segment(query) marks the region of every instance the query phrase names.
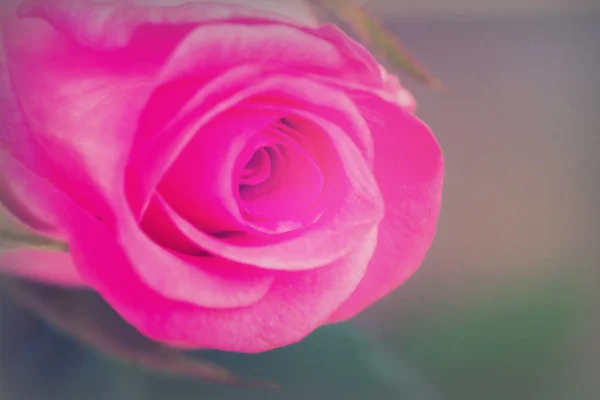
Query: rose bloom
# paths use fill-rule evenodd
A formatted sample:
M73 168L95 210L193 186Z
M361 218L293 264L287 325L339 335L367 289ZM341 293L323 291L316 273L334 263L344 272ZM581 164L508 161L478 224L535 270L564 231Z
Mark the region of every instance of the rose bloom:
M0 198L4 208L24 227L66 244L69 251L35 248L5 249L0 255L3 272L58 285L86 287L96 291L127 321L153 340L184 348L206 348L255 353L294 343L321 325L346 320L394 289L419 267L433 239L441 200L443 161L440 148L426 125L413 115L413 97L364 48L333 25L318 25L306 4L296 1L262 0L203 2L164 0L38 0L3 6L0 72Z

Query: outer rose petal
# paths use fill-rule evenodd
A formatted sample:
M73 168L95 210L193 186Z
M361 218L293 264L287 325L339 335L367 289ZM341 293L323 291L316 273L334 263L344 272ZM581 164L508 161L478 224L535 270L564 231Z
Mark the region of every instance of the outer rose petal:
M29 228L42 235L47 235L57 238L62 238L62 230L57 227L56 215L60 212L82 212L75 204L66 200L66 196L50 188L46 182L38 180L30 180L31 175L0 148L0 170L3 174L0 178L0 198L6 208L0 206L0 213L10 212L15 217L14 224L22 223L24 229ZM75 268L71 255L66 252L35 249L20 248L18 249L0 250L0 271L26 278L64 286L87 286ZM4 219L12 216L3 216Z
M46 283L64 286L87 287L87 285L76 270L71 255L65 252L25 249L13 250L0 252L0 272L5 272L13 275Z
M2 121L10 121L10 129L0 132L0 143L3 149L23 163L27 168L43 177L73 198L81 205L98 216L108 217L110 213L99 193L101 188L114 187L116 168L124 148L128 151L126 140L117 140L116 136L126 131L129 123L133 123L128 114L136 115L136 104L140 109L142 104L131 102L122 103L116 99L143 97L144 89L149 95L150 89L143 85L145 76L140 72L136 79L102 70L90 52L75 48L43 22L37 21L22 22L15 26L13 21L2 25L2 44L7 56L0 61L0 92L4 98L8 93L12 99L1 99Z
M390 74L384 67L380 67L382 76L384 83L385 89L399 105L412 112L414 112L417 105L415 100L411 93L401 85L400 81L396 75Z
M138 118L151 93L157 86L181 75L203 76L213 74L209 69L196 68L194 54L201 54L202 43L224 40L230 35L222 35L198 42L198 36L183 41L168 62L169 54L190 31L194 23L213 22L215 18L237 23L242 30L259 21L267 25L278 22L285 33L283 43L292 36L303 46L286 46L277 45L259 49L267 61L285 60L276 64L285 69L299 69L298 60L303 60L304 66L343 79L346 70L354 79L372 81L374 63L360 47L332 28L317 30L282 22L281 15L262 10L220 3L191 3L170 7L119 6L118 2L100 3L84 0L33 1L22 9L23 14L41 17L53 25L34 19L4 21L2 25L12 78L35 138L31 140L22 135L13 135L7 148L32 170L50 180L87 209L111 223L113 217L107 204L132 146ZM236 55L249 53L231 46L221 46L227 50L217 59L228 62L221 67L239 65L242 61ZM305 48L315 50L317 46L331 49L318 57L310 57ZM19 152L27 147L36 152L25 160ZM45 160L41 153L51 154L51 159ZM61 36L53 27L66 34Z
M283 272L278 274L269 292L262 300L250 306L223 310L198 307L191 304L169 300L148 288L134 272L122 249L108 230L88 217L71 220L69 228L75 261L79 265L84 265L87 272L93 274L94 286L113 307L129 322L143 333L156 340L187 348L206 348L242 352L259 352L290 344L303 338L323 323L339 304L345 300L359 282L377 241L377 233L375 229L356 250L340 260L317 270L291 273Z
M290 0L283 2L276 0L228 0L206 1L168 0L146 0L114 1L108 2L89 0L28 0L23 2L19 8L19 15L42 17L86 46L108 49L125 46L135 29L144 24L186 24L208 22L230 19L242 19L251 20L268 19L276 21L315 26L317 22L308 4L304 1Z
M377 180L386 205L386 214L379 227L379 237L377 247L364 278L350 298L330 317L329 322L335 322L350 318L387 294L407 279L420 265L434 238L437 218L440 210L444 167L443 158L439 145L427 127L407 110L400 109L397 104L390 103L378 97L365 93L355 95L354 101L367 112L374 140L375 152L374 174Z

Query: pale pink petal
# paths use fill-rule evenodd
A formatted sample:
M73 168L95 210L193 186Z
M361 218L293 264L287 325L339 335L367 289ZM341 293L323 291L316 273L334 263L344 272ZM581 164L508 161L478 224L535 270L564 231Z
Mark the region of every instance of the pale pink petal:
M25 225L23 226L41 235L56 238L61 238L61 234L60 229L57 225L57 221L53 211L48 205L46 201L35 193L35 187L30 187L27 181L19 180L19 174L10 170L5 159L1 158L6 154L0 149L0 168L2 168L2 175L0 175L0 218L3 213L11 215L15 221Z
M225 62L228 66L244 64L249 56L251 61L298 68L323 68L323 72L342 79L350 73L362 72L354 77L360 80L368 80L379 86L378 64L366 49L332 24L328 24L318 27L309 4L302 0L291 0L284 2L276 0L224 0L216 2L193 2L165 0L138 0L123 4L112 2L100 3L87 0L28 0L19 8L22 16L42 18L83 45L98 49L120 48L128 45L136 30L147 25L161 26L182 26L205 25L190 40L203 47L193 51L183 51L189 62L175 62L187 68L198 64L196 68L205 69L206 61L210 59L210 65L216 68ZM206 57L207 52L214 54L215 50L224 57ZM153 42L152 52L157 52Z
M2 24L2 44L6 56L2 60L0 90L4 98L8 93L11 98L2 103L2 120L11 119L10 129L0 134L2 147L32 170L66 193L89 211L108 221L111 213L101 192L113 190L119 172L118 167L129 151L127 131L135 132L135 119L144 104L144 93L150 94L152 87L148 85L148 71L140 69L140 64L148 63L148 57L138 59L132 54L114 52L101 57L93 51L75 45L43 22L34 20L20 21L10 20ZM127 64L129 69L118 67Z
M333 43L337 50L340 51L347 60L352 60L352 63L347 64L347 67L351 67L350 70L361 71L365 72L355 75L354 79L347 79L343 76L338 75L334 77L341 81L358 83L375 88L380 87L383 81L383 76L377 73L381 71L381 66L369 51L361 44L346 34L342 29L331 23L327 23L319 27L316 35ZM344 75L348 74L350 71L345 71Z
M379 226L379 237L376 250L363 279L353 294L331 317L329 322L334 322L350 318L394 289L409 277L420 265L435 235L437 218L440 210L444 166L442 153L436 140L425 125L409 112L376 96L369 96L365 94L361 97L356 97L355 101L370 112L369 122L372 130L376 154L374 172L386 205L386 214Z
M38 281L42 283L70 287L88 287L87 283L81 278L74 265L73 260L70 254L66 252L25 249L14 249L16 250L0 251L0 272L10 274L22 278Z
M407 89L402 86L400 81L397 76L389 73L384 67L380 67L381 71L381 75L384 82L384 86L385 90L389 93L398 105L403 107L411 112L415 111L417 105L415 100L411 93Z
M59 213L82 213L83 211L60 192L56 190L45 181L34 176L10 155L0 148L0 170L2 174L0 181L0 192L3 207L0 207L0 212L10 212L14 218L13 224L20 229L19 223L23 224L23 229L30 228L35 233L47 236L54 239L64 239L63 231L57 218ZM0 271L21 277L40 281L51 284L70 286L88 286L76 270L71 257L68 252L26 248L0 249ZM11 215L6 215L2 218L11 218Z
M63 31L83 45L101 49L117 48L126 46L135 30L144 24L165 25L185 25L216 22L226 20L237 20L253 22L260 21L275 21L283 23L315 25L310 15L285 15L300 7L291 7L264 0L248 1L228 1L147 1L138 0L127 2L95 2L91 0L25 0L19 8L19 14L24 17L38 17L46 20L58 29Z
M213 77L231 68L246 65L254 65L275 73L279 71L296 72L306 75L317 74L341 80L347 80L378 87L382 85L382 79L373 58L364 58L365 50L333 26L326 26L319 29L308 29L293 25L255 21L244 23L235 20L198 26L175 49L164 69L162 81L170 81L187 78Z

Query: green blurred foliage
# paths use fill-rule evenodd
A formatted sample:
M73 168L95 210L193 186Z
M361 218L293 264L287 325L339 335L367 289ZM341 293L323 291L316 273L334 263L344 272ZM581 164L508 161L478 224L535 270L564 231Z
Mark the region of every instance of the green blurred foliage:
M448 312L416 314L411 325L385 331L381 341L358 331L349 323L323 327L300 343L262 354L239 354L210 351L197 352L200 361L222 366L244 377L276 382L280 389L237 387L166 375L142 369L130 362L116 361L55 331L12 300L6 291L2 292L0 348L2 352L0 398L5 399L147 399L168 399L178 400L204 398L217 399L326 399L333 398L356 399L455 399L476 398L559 399L555 383L560 382L573 332L581 317L578 312L587 298L575 282L559 277L543 282L530 282L494 295L484 296ZM132 345L130 331L122 343ZM102 314L90 309L92 316L100 319ZM103 329L100 320L95 329Z
M569 358L578 332L585 317L585 304L591 302L590 293L574 278L561 273L553 276L540 277L517 285L509 285L499 294L480 295L476 298L466 298L463 304L422 316L415 316L412 326L387 331L382 339L394 349L398 356L415 366L440 390L452 398L519 399L543 398L550 399L562 398L558 391L565 381L564 372L569 369Z

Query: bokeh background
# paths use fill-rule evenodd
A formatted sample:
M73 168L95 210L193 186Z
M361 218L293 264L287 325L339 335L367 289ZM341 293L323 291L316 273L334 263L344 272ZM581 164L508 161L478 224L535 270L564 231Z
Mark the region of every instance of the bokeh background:
M445 91L434 91L406 78L402 79L419 101L418 114L433 128L444 150L447 169L443 207L436 240L422 268L400 289L347 324L322 328L302 343L261 355L240 355L211 352L198 354L244 375L280 383L281 390L224 387L145 371L107 357L56 331L12 299L5 291L0 291L0 399L115 399L333 399L501 399L594 400L600 398L600 121L600 1L559 0L371 0L366 5L395 31L414 55L448 86Z

